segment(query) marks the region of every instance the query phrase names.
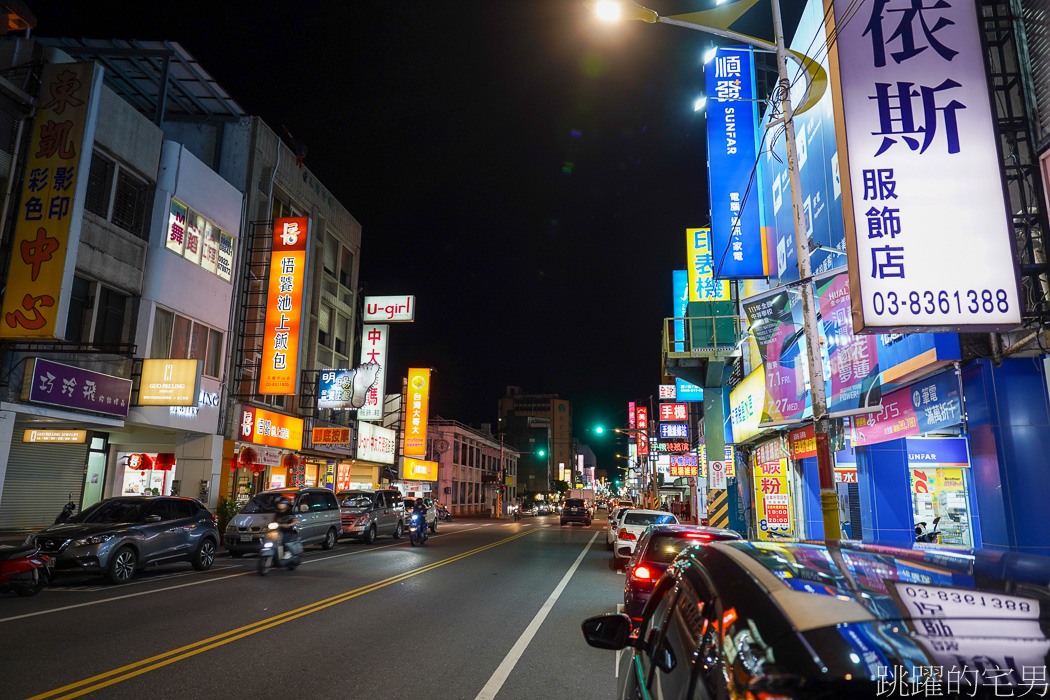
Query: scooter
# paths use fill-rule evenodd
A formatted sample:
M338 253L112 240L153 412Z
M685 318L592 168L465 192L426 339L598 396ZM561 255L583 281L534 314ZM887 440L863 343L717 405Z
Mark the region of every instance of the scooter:
M73 494L69 493L69 502L65 505L60 513L55 519L54 524L61 524L67 522L68 520L73 514L77 507L76 503L73 499Z
M440 506L438 510L438 518L445 522L451 522L453 518L451 514L444 506Z
M517 507L513 509L513 518L516 522L521 520L521 507Z
M34 545L24 545L15 547L0 546L0 592L13 592L22 597L34 596L47 585L51 578L50 571L54 561L48 556L39 554L39 549Z
M926 521L921 521L915 525L916 542L921 543L936 543L941 532L937 529L941 516L937 516L933 521L932 525L928 529Z
M282 535L277 522L271 522L268 526L268 531L263 540L258 562L258 572L260 576L266 576L272 568L286 568L291 572L302 563L303 546L299 540L284 542L282 546Z
M421 545L425 543L428 538L428 528L424 514L419 513L413 513L411 517L409 528L409 540L411 546Z

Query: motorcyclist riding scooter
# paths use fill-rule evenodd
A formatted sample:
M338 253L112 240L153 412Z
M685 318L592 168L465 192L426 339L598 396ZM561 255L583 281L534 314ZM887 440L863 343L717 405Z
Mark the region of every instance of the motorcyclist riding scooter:
M269 536L264 540L263 548L260 554L258 569L259 575L266 575L270 567L283 567L293 570L301 563L301 556L302 548L298 541L298 535L295 528L297 522L291 507L291 501L285 496L279 496L274 501L275 513L274 520L269 527L278 537L273 538Z
M423 498L416 498L413 508L410 515L409 538L411 545L422 544L428 539L427 506Z

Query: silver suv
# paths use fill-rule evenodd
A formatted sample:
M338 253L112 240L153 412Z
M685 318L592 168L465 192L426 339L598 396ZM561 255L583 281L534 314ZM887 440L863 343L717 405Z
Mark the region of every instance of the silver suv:
M212 566L219 540L214 517L200 501L192 498L123 496L102 500L61 524L54 525L30 536L27 541L56 560L56 571L62 569L104 574L111 583L118 584L130 580L138 569L155 564L188 561L198 570L206 570Z
M362 540L370 544L380 535L390 535L395 539L399 539L405 529L405 509L401 493L395 489L363 490L340 491L337 496L341 511L343 535Z
M333 492L327 489L314 487L275 489L261 492L248 501L231 520L224 534L225 548L236 558L247 552L256 553L261 549L261 543L276 512L275 500L282 495L292 502L292 510L296 518L300 542L304 545L320 543L323 549L328 550L333 548L342 532L339 505Z

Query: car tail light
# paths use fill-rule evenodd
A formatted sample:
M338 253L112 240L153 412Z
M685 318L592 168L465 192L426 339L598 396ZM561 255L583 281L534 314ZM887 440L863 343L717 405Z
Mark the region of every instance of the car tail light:
M219 520L219 518L218 514L212 514L211 517L213 523L216 527L217 528Z
M709 540L711 539L711 535L704 533L686 533L685 537L692 539L698 539Z
M617 537L619 539L632 541L637 539L633 533L628 532L625 528L621 528L618 532Z
M646 567L641 565L635 567L632 573L632 577L636 579L643 580L649 580L652 578L652 574L650 570Z

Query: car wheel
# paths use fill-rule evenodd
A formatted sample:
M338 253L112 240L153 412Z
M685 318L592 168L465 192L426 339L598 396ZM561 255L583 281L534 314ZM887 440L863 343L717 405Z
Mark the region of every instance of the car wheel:
M560 525L563 526L567 523L566 522L563 518L560 522Z
M244 553L243 551L229 551L230 556L234 558L239 558L243 557Z
M392 538L396 540L400 539L403 533L403 525L399 520L394 531Z
M199 571L203 571L208 569L213 565L215 557L216 549L215 543L210 539L204 539L197 549L191 562L193 568Z
M584 523L585 527L589 527L591 525L591 521L589 520L585 520Z
M364 538L365 544L371 544L375 542L376 538L376 528L372 524L366 532Z
M436 533L437 531L437 521L436 519L430 524L429 528L431 533Z
M326 535L325 539L322 544L322 550L330 550L334 548L337 542L338 536L336 531L334 528L330 528Z
M135 572L137 561L137 557L135 551L130 547L123 547L114 553L111 558L106 573L106 577L109 582L113 584L121 584L126 582L132 578Z

